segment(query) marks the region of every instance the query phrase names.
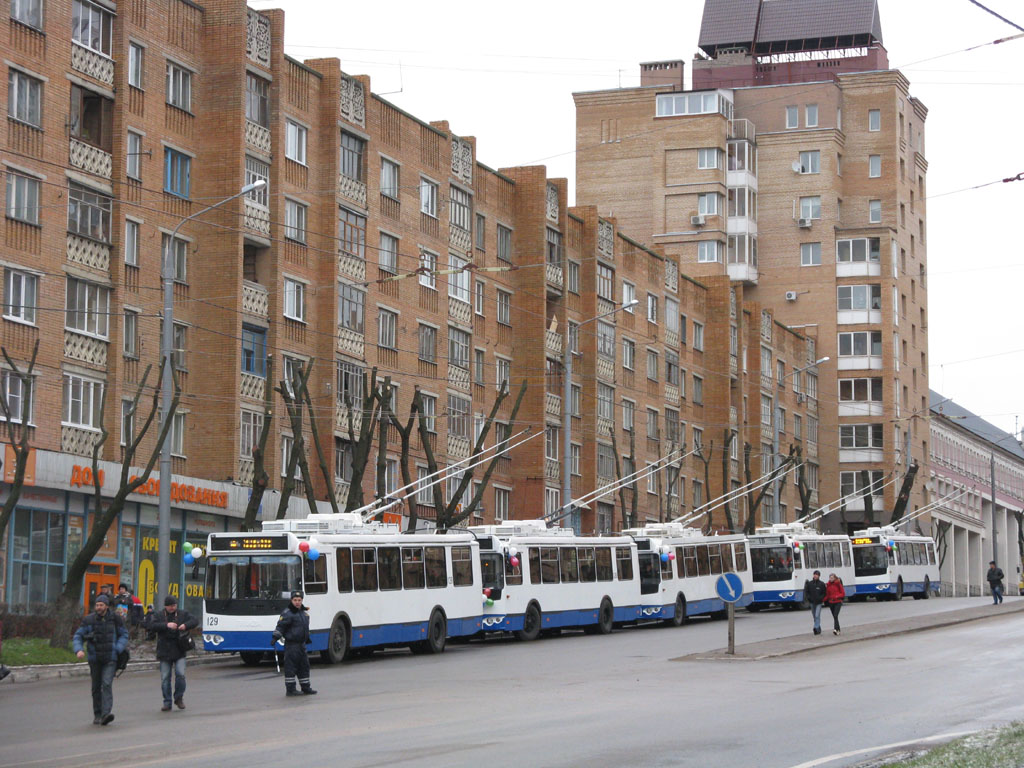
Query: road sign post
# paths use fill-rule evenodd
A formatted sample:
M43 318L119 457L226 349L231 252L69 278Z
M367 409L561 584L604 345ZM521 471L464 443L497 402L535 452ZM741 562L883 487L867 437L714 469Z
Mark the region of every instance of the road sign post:
M720 576L716 583L715 589L719 597L727 604L728 626L728 655L734 655L735 651L735 603L741 599L743 592L742 581L736 573L725 573Z

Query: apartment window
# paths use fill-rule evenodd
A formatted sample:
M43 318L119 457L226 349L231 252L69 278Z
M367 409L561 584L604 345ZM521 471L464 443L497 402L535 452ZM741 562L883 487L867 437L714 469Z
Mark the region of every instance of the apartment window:
M675 445L679 444L680 438L680 425L679 414L678 410L666 408L665 413L665 420L666 438L671 444Z
M133 401L129 399L122 399L121 403L120 426L120 445L124 446L129 445L134 438L135 428L135 412L133 406Z
M63 379L63 402L62 421L65 425L94 430L100 429L100 413L104 387L103 382L71 374L65 373Z
M453 271L448 276L448 296L468 304L470 300L470 272L467 268L469 261L451 252L449 252L449 269Z
M35 225L39 225L39 213L40 181L32 177L8 171L6 186L6 213L9 218Z
M702 241L698 243L698 255L697 259L698 263L704 263L719 262L721 259L721 244L717 241Z
M339 246L342 252L360 259L365 259L366 237L366 217L343 207L339 207Z
M809 219L821 219L821 200L820 196L800 197L800 218Z
M187 326L179 323L174 323L172 330L172 363L175 369L180 370L188 370L187 359Z
M162 234L162 257L165 261L169 259L172 266L175 281L181 283L187 282L187 257L188 245L187 241L175 237L172 244L171 234Z
M614 392L614 388L606 383L598 382L597 396L598 416L610 420L614 418L613 410Z
M141 179L141 175L142 135L127 130L126 135L126 156L125 160L126 174L129 177L137 180Z
M300 243L306 243L306 238L307 206L295 200L285 199L285 238Z
M818 123L818 108L817 104L807 104L805 107L805 126L809 128L817 127Z
M142 46L135 43L129 43L129 50L128 73L128 85L141 89L143 88L144 56L145 49Z
M420 265L421 271L419 275L419 284L432 289L436 289L437 254L425 250L421 250L420 255Z
M607 359L614 360L615 356L615 328L612 324L601 321L597 322L597 347L598 355Z
M615 476L614 466L615 462L614 455L612 447L598 442L597 449L597 473L599 477L611 478Z
M306 288L305 284L297 280L288 278L284 278L284 309L283 313L285 317L294 320L301 321L305 321L305 292Z
M625 432L633 432L635 428L635 404L632 400L623 399L622 404L623 416L622 427Z
M337 386L336 390L338 403L357 406L363 402L364 371L359 366L337 360L336 364Z
M243 325L241 342L241 371L262 378L266 377L266 329Z
M101 7L85 0L73 0L72 7L72 38L75 43L108 57L111 55L111 39L112 15Z
M705 216L718 215L720 207L719 198L722 196L717 193L702 193L698 195L698 213Z
M546 230L546 263L561 267L562 262L563 249L562 246L562 237L561 233L549 227Z
M259 437L262 430L264 418L262 413L245 410L240 410L240 439L239 454L241 458L252 458L254 449L259 445Z
M388 310L380 309L378 319L378 345L383 348L390 349L395 349L396 339L397 313Z
M839 356L880 356L882 352L882 335L881 331L844 332L839 334Z
M267 208L269 200L269 165L251 156L245 156L245 182L247 186L260 181L265 182L262 187L254 189L247 193L246 198L262 208Z
M499 392L504 390L510 385L511 367L511 361L500 357L496 357L496 386Z
M687 318L684 314L680 314L679 328L680 340L680 344L684 346L687 344Z
M471 196L466 192L460 188L452 186L450 189L450 210L449 208L450 224L468 232L471 228L472 212L472 203Z
M680 318L679 311L679 305L678 301L670 297L665 297L665 323L667 331L679 333L679 322Z
M868 127L869 131L876 132L881 130L881 112L877 109L873 109L868 111L868 121L869 125Z
M803 420L801 416L794 413L793 416L793 437L798 440L803 440Z
M185 154L176 150L165 148L165 166L164 191L183 198L188 198L190 193L190 175L192 158Z
M306 165L307 153L307 138L308 132L306 127L291 120L286 120L286 134L285 157L301 164Z
M800 170L800 174L816 174L820 173L820 151L816 150L812 151L802 151L799 156Z
M43 0L11 0L11 18L21 23L37 29L42 29L42 20Z
M104 339L108 337L109 317L109 288L68 276L66 287L66 316L65 325L67 329L96 336Z
M365 182L364 173L363 159L365 148L365 141L357 136L342 131L340 142L340 174L345 177L360 182Z
M631 314L634 314L634 307L629 306L635 299L635 286L631 283L623 281L622 288L622 296L623 310Z
M494 490L494 521L499 522L509 519L511 490L496 488Z
M185 111L191 111L191 85L192 73L186 69L168 61L166 67L166 103Z
M635 370L635 342L630 339L623 339L623 367L629 370Z
M469 368L469 351L471 338L468 332L453 327L449 327L449 364L468 370Z
M125 358L136 359L139 357L138 312L130 310L125 310L123 318L123 354Z
M727 191L727 215L730 217L747 217L747 198L748 190L745 188L729 188ZM753 192L749 193L753 196Z
M483 214L477 213L475 219L475 246L478 250L485 251L486 231L486 220Z
M8 83L9 87L8 112L10 118L41 128L41 111L43 82L15 69L9 69Z
M801 266L816 266L821 264L821 242L814 243L802 243L800 247L801 261Z
M680 375L679 358L677 353L668 349L665 351L666 365L666 382L670 385L678 387Z
M560 431L557 426L547 425L545 431L545 458L556 461L559 461L559 455Z
M852 286L838 286L838 310L881 310L881 285L854 285Z
M504 325L511 325L511 308L512 294L498 288L497 293L497 322Z
M470 400L449 393L448 398L448 427L449 435L468 439L470 435L469 427L470 421Z
M249 121L263 127L269 127L269 101L268 97L269 85L268 81L252 74L246 73L246 90L245 117Z
M570 409L570 414L575 417L581 417L581 407L582 389L581 385L573 384L572 383L570 393L571 404Z
M839 402L882 402L883 396L883 389L882 378L878 377L869 378L839 379Z
M381 158L380 181L380 193L385 196L396 200L398 199L400 184L400 168L398 164L385 158Z
M693 326L693 348L698 351L704 351L704 324L694 321Z
M395 275L398 269L398 249L399 239L392 235L381 232L379 240L378 262L380 269Z
M869 200L869 223L881 223L882 219L882 213L881 200Z
M692 488L693 504L694 508L701 507L704 503L704 496L703 483L695 478L692 482Z
M420 207L421 213L437 218L438 191L438 184L423 177L420 178Z
M883 445L883 424L859 424L855 425L843 424L840 428L840 447L846 449L881 449Z
M848 263L879 262L880 256L880 238L855 238L857 239L837 240L837 263Z
M418 346L419 359L430 363L436 363L436 355L437 329L431 326L419 324Z
M288 477L288 466L290 462L290 457L293 451L294 443L294 438L290 435L281 435L281 477ZM300 466L297 460L296 462L293 477L297 479L301 478Z
M36 320L38 289L38 275L19 270L8 268L5 271L3 316L8 319L29 324L35 324Z
M721 150L717 148L702 148L698 150L698 169L717 169L721 167Z
M512 230L498 223L497 228L497 257L501 260L510 263L512 262Z
M485 373L485 350L478 348L474 350L474 360L473 364L474 374L474 383L483 387L486 378Z
M579 324L570 320L567 324L569 351L574 354L579 354Z
M877 178L881 176L881 155L869 155L869 178Z
M797 106L792 105L790 106L786 106L785 111L785 124L787 129L799 128L799 110Z
M658 440L660 439L660 415L657 410L649 408L646 410L647 424L647 436L649 439Z
M484 312L486 293L486 285L484 281L479 280L475 282L474 289L474 311L476 315L483 316Z
M647 365L646 363L647 378L651 380L657 380L659 375L659 357L657 352L652 350L647 350Z
M658 296L650 293L647 294L647 318L649 323L657 323L659 314L658 300Z
M808 441L813 442L817 442L818 438L818 421L817 417L807 416L807 425L806 436Z
M364 333L364 312L365 292L357 286L344 283L338 283L338 323L340 327L361 335Z
M425 428L430 433L436 433L437 397L422 393L421 398L422 413Z
M604 298L610 301L614 301L615 290L614 287L614 270L604 264L598 263L596 271L597 273L597 292L599 297Z
M110 242L111 198L103 194L94 192L73 182L68 183L68 230L72 233L103 242Z

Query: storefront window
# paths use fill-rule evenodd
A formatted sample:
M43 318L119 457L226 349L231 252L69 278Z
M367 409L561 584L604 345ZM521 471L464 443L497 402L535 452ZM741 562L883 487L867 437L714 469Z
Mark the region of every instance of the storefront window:
M13 523L11 562L11 577L6 597L12 607L23 610L51 602L59 595L63 577L63 567L65 552L64 516L60 513L18 508L15 512Z

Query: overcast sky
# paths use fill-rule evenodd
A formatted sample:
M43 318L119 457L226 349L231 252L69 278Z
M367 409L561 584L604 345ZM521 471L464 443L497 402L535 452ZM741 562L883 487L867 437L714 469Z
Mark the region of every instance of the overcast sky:
M492 168L544 163L550 177L565 177L573 181L575 120L572 92L638 85L640 61L680 58L688 65L697 46L702 0L646 0L633 6L615 2L483 2L443 6L404 0L362 4L324 0L249 0L254 9L283 8L286 12L285 52L298 59L337 56L348 74L369 74L373 90L422 120L448 120L454 133L477 137L478 159ZM944 56L1020 32L965 0L879 0L883 36L892 66L902 69L911 82L911 92L929 108L925 144L928 163L928 223L930 387L1009 431L1024 427L1024 305L1022 244L1008 224L1024 216L1024 182L994 184L974 191L958 191L1024 172L1024 143L1021 139L1024 87L1024 39ZM1016 0L985 0L985 5L1024 27L1024 4Z

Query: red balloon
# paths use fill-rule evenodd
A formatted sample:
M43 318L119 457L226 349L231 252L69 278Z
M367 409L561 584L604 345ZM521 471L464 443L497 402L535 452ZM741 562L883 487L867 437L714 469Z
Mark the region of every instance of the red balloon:
M485 596L490 597L492 592L491 588L485 588L484 587L483 592Z
M298 547L300 551L304 553L309 551L310 547L309 543L305 541L299 543Z
M519 559L517 557L513 556L510 560L510 564L514 567L518 567L520 563Z

